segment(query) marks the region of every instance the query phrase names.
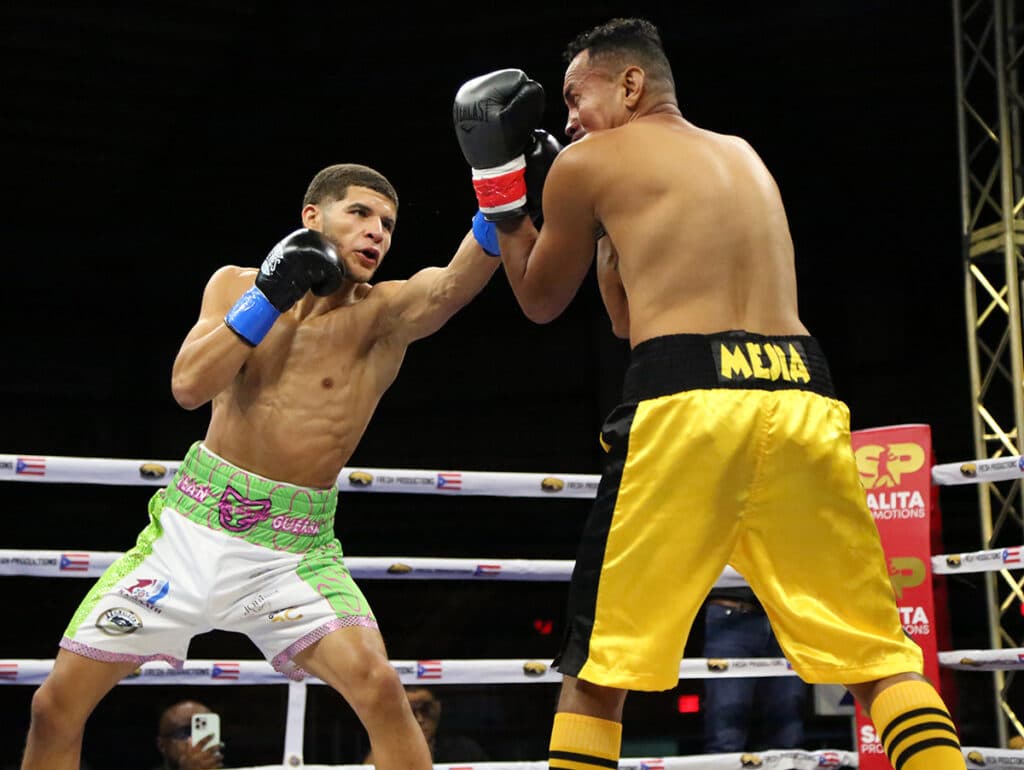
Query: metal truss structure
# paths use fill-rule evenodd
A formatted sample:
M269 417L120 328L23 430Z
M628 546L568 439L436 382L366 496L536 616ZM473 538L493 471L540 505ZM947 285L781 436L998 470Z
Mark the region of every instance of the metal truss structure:
M1024 62L1024 30L1019 25L1024 16L1024 0L953 0L953 8L962 223L962 248L973 426L976 458L993 458L1024 455L1024 356L1022 352L1021 271L1024 234L1024 189L1022 185L1020 72ZM978 484L983 548L1019 546L1024 540L1024 524L1021 481ZM1011 614L1024 600L1024 576L1018 579L1006 569L985 577L991 648L1023 646L1012 634L1021 622ZM1006 746L1009 727L1024 735L1024 728L1010 703L1022 701L1024 681L1015 681L1014 673L994 672L999 745Z

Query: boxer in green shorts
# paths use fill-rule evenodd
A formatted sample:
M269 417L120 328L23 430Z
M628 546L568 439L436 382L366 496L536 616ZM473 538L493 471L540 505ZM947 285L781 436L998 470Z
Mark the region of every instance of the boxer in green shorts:
M337 478L361 438L381 396L396 378L408 345L438 330L482 289L500 264L483 250L470 231L446 267L427 267L406 280L369 284L391 244L398 206L396 191L381 174L362 165L336 165L318 172L307 189L301 213L302 227L276 245L258 269L224 266L208 280L198 319L181 346L172 371L172 391L180 406L191 410L212 402L211 422L202 444L194 446L169 486L157 494L150 507L150 522L133 550L108 570L86 597L67 630L52 672L34 695L23 769L78 769L85 720L108 691L146 659L181 663L192 635L215 627L246 632L278 669L297 679L308 673L328 683L348 701L369 733L378 768L431 768L429 752L369 607L348 573L332 530Z
M214 627L248 635L278 670L296 680L306 675L293 663L293 657L335 629L351 626L378 627L367 602L344 563L341 545L332 532L338 488L317 489L276 482L237 468L196 442L168 486L155 494L150 504L151 523L139 536L137 545L108 568L77 609L60 647L100 661L142 663L160 658L181 669L192 637Z

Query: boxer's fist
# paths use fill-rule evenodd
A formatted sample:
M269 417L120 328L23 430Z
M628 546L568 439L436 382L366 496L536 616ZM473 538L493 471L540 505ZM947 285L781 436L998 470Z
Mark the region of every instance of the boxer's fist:
M317 231L303 228L295 231L276 244L262 263L255 285L279 313L287 312L309 289L319 296L325 296L336 290L341 284L344 273L334 246Z
M525 178L526 197L525 210L538 230L542 227L543 222L542 199L544 182L551 165L563 146L549 133L540 129L533 130L524 154L525 162ZM500 252L495 223L487 219L481 210L473 217L472 228L474 236L485 252L493 256L500 256Z
M525 153L543 113L544 91L540 84L528 78L520 69L506 69L480 76L463 84L455 96L453 116L457 138L465 158L473 170L473 181L481 211L487 220L494 221L521 216L526 213L527 195L524 174L526 166Z
M555 159L563 148L556 138L545 130L534 130L525 153L525 180L527 200L526 204L527 212L538 229L542 226L543 220L542 205L542 197L544 182L548 172Z
M225 323L251 345L257 345L264 337L281 313L289 309L311 289L317 296L325 296L336 290L341 284L345 274L333 244L316 231L303 228L293 232L273 247L262 263L253 288L242 295L225 317Z

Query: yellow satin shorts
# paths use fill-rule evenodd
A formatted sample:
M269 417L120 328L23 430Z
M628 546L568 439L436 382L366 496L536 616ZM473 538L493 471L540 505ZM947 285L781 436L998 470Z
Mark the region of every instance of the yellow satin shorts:
M764 607L792 669L807 682L855 683L922 669L922 650L903 632L878 533L870 513L851 448L848 408L834 397L825 358L811 336L766 338L741 331L714 335L677 335L641 342L633 352L622 405L609 416L601 440L609 454L595 504L583 534L570 591L568 629L556 666L561 672L599 685L638 690L663 690L675 687L686 640L702 603L728 563L745 577Z

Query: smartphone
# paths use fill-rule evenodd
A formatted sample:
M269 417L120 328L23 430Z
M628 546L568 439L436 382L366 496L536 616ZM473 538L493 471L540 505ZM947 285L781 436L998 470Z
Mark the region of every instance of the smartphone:
M213 736L212 739L205 744L207 748L212 748L217 746L221 743L220 728L220 719L218 714L212 713L197 713L192 716L191 725L191 740L193 745L197 745L202 739L209 735Z

